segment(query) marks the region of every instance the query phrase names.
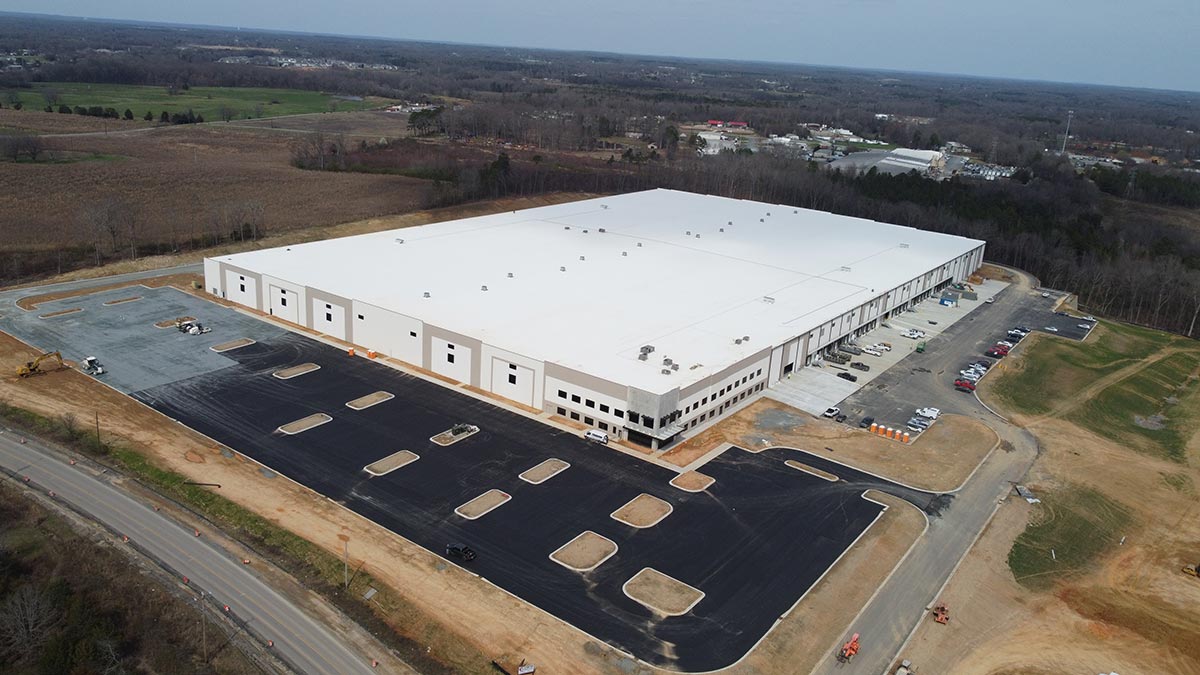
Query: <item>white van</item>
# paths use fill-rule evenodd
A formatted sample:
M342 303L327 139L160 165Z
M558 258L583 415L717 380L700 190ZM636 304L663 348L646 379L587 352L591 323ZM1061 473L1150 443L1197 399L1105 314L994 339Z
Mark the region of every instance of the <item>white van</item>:
M597 430L592 429L585 432L584 438L588 440L604 444L609 444L609 437L607 433Z

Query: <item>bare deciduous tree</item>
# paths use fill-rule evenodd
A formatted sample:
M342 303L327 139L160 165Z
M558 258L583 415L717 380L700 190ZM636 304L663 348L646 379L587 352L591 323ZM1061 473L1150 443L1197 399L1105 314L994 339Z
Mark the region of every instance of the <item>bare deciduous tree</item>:
M49 637L52 629L59 616L59 611L52 600L47 594L31 585L26 585L13 592L0 607L0 650L14 655L18 660L22 660L34 653Z

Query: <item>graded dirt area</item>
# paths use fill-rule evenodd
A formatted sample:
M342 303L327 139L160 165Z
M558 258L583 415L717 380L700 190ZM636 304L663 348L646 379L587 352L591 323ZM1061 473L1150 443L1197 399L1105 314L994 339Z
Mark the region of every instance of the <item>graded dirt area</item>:
M469 520L475 520L505 503L511 499L511 495L497 489L491 489L468 502L456 508L455 513Z
M635 528L647 528L655 526L670 514L673 508L670 503L648 494L642 493L612 513L612 518Z
M794 460L786 460L784 463L790 467L832 482L838 481L839 477L833 474L811 466Z
M679 466L686 466L722 443L731 443L751 451L774 446L798 448L923 490L946 491L957 489L998 442L995 433L979 422L960 416L944 415L915 441L907 444L873 435L863 430L815 417L770 398L761 398L734 415L664 453L663 459Z
M121 304L138 301L143 298L140 296L131 296L133 297L122 298L104 302L103 305L108 306L116 305Z
M254 339L246 338L240 338L235 340L218 344L211 347L211 350L218 353L228 351L247 346L255 343Z
M283 433L288 434L298 434L326 423L332 421L332 417L324 413L316 413L280 426L278 430Z
M378 391L348 402L346 405L352 409L357 410L362 410L394 398L394 394L384 391Z
M570 464L562 460L555 458L550 458L540 463L534 467L520 474L518 477L527 482L534 484L540 484L551 478L561 472L569 468Z
M551 559L577 572L586 572L596 568L615 553L618 547L614 542L590 530L583 532L566 544L550 554Z
M413 462L420 458L418 455L408 450L403 450L377 461L365 467L364 470L376 477L384 475Z
M685 614L701 601L705 595L702 591L651 568L645 568L623 585L623 590L628 596L662 616L676 616Z
M314 371L320 368L319 364L311 363L304 363L282 369L273 373L274 377L285 380L300 376L307 373Z
M712 485L715 481L712 477L696 471L688 471L677 476L670 481L670 484L680 489L690 492L700 492L705 490Z

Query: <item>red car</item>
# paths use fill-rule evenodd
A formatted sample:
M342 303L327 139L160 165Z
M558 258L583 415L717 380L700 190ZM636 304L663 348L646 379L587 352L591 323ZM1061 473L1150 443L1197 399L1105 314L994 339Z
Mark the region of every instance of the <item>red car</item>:
M1007 355L1007 352L1002 352L992 349L984 353L985 355L993 358L1001 358Z
M975 384L967 380L963 380L959 379L954 382L955 387L960 388L964 388L970 391L974 391L976 388Z

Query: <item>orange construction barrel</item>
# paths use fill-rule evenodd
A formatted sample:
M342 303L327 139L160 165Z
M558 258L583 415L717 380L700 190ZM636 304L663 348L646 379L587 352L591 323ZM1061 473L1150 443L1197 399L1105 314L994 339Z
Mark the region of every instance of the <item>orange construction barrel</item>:
M886 428L886 437L890 439L894 437L894 429L890 428Z
M372 359L376 358L377 354L374 350L368 350L367 354L368 358Z
M870 432L872 433L876 433L878 428L878 424L873 422L870 426Z
M353 356L355 355L355 351L353 348L349 348L347 351L348 356Z
M908 443L910 440L910 434L907 432L905 432L902 439L904 443Z

